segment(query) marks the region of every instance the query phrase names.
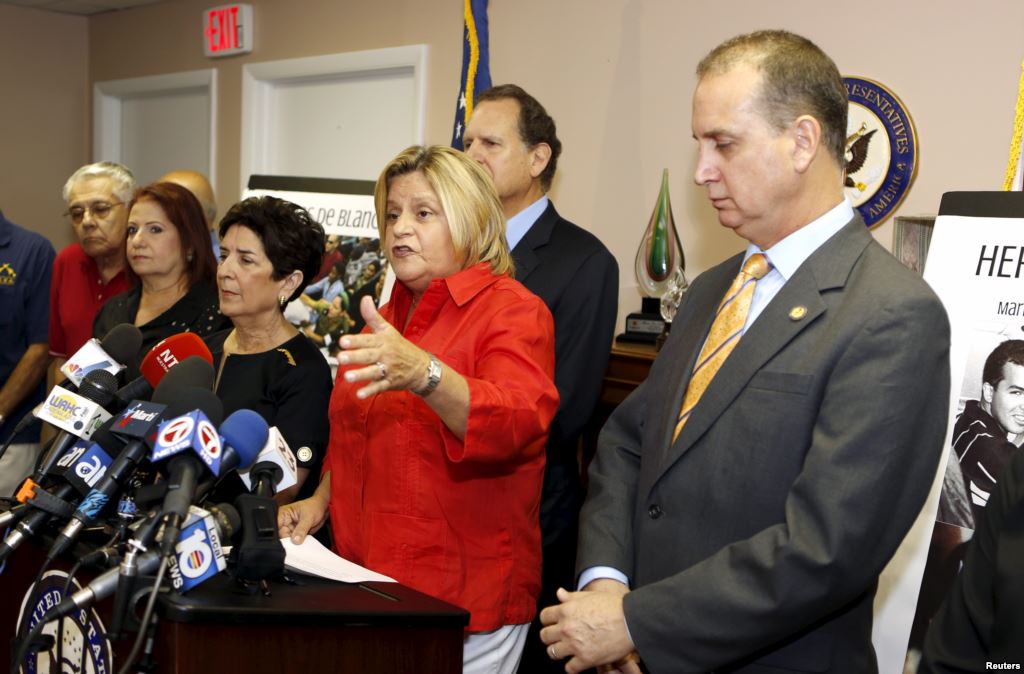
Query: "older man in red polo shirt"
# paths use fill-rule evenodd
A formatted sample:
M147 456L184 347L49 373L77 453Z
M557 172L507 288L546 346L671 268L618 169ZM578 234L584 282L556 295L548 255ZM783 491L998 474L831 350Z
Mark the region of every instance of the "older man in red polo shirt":
M81 167L70 176L63 189L63 195L68 207L67 213L79 241L68 246L59 253L54 263L50 300L49 339L50 354L54 357L50 372L50 384L59 379L59 367L92 336L93 319L107 299L128 289L129 285L124 272L126 263L125 242L129 203L135 191L135 182L131 171L119 164L111 162L99 162Z

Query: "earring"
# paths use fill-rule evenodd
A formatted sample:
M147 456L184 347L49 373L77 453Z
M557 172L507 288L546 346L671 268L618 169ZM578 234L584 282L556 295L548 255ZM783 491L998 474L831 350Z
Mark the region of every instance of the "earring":
M286 306L288 299L285 295L284 295L283 294L279 296L279 303L282 308Z
M186 261L190 263L193 261L193 255L192 253L188 253L186 256Z

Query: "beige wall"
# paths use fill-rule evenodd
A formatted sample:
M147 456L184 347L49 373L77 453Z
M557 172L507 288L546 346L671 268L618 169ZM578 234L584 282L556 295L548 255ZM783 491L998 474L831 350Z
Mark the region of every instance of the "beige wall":
M46 235L58 249L71 240L71 226L61 216L65 209L60 193L64 180L87 159L89 137L84 106L86 101L88 56L86 19L0 4L0 163L0 206L7 219Z
M205 59L202 50L202 11L220 3L209 0L175 0L128 11L103 14L91 19L89 27L91 50L90 77L93 82L215 67L217 71L217 146L218 166L214 177L221 214L240 196L241 91L242 69L244 64L423 43L430 44L428 59L427 141L449 142L445 126L450 124L458 87L458 73L461 63L461 0L389 0L359 1L319 0L253 0L255 21L254 52L249 55L216 59Z
M916 123L922 161L916 180L898 214L935 213L942 192L953 189L1000 189L1005 164L1023 52L1018 30L1024 23L1024 4L1016 0L980 0L976 2L867 0L854 5L805 0L768 3L746 0L691 2L668 0L490 0L491 66L495 82L515 81L536 95L557 119L565 149L552 195L563 214L600 235L620 261L622 285L621 314L639 307L632 271L635 248L655 201L662 167L670 170L674 211L692 276L743 246L738 239L718 227L712 209L690 179L696 158L689 128L694 65L703 53L727 36L763 27L782 27L810 36L835 58L843 73L876 79L898 93ZM218 161L216 176L222 210L239 194L239 171L241 66L245 63L419 43L429 44L426 141L447 144L460 62L461 0L255 0L256 48L252 55L210 61L201 56L200 11L216 4L210 0L175 0L152 6L95 16L88 20L88 82L214 67L218 68ZM887 247L892 234L891 219L874 232ZM44 183L43 168L64 175L46 163L27 186ZM76 19L47 15L54 25L75 25ZM46 87L45 99L53 100L62 93ZM0 17L19 10L0 6Z

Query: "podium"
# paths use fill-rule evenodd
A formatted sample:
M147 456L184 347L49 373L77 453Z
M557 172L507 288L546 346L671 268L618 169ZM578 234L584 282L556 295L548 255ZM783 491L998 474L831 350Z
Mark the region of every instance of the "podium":
M168 595L159 602L160 625L155 655L158 662L173 662L175 674L205 674L209 672L287 672L291 671L382 672L423 672L425 665L431 672L462 672L463 632L469 613L395 583L344 584L307 576L292 576L299 585L271 584L271 596L243 594L227 574L220 574L185 595Z
M225 572L183 595L168 592L157 603L159 622L154 652L158 673L177 674L224 672L239 674L248 672L337 671L396 673L431 671L456 674L462 670L463 631L470 617L464 610L396 583L346 584L292 573L292 582L270 581L270 595L245 591ZM30 540L14 553L0 577L0 655L5 666L10 660L10 648L23 598L45 557L45 549ZM119 668L132 645L133 635L113 643L115 670ZM99 602L96 612L109 628L112 601ZM84 585L93 576L82 572L78 581ZM70 565L61 561L52 568L66 571Z

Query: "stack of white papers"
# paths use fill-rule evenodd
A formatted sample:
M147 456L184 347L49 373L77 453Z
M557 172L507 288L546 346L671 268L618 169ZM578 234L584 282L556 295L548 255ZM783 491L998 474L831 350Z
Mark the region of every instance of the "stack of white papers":
M282 538L281 542L286 552L285 564L286 568L299 572L348 583L357 583L370 581L387 582L396 582L395 580L349 561L333 553L312 536L307 536L301 545L295 545L290 538Z

